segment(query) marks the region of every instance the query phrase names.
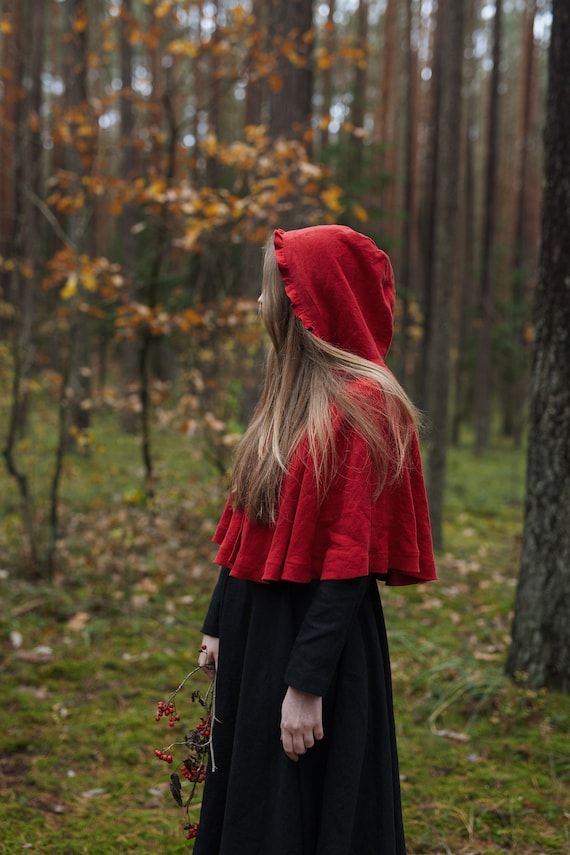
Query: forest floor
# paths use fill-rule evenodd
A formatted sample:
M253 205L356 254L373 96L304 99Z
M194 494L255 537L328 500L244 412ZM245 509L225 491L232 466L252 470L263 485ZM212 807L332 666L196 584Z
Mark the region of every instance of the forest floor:
M59 564L53 580L29 579L22 564L15 492L2 472L0 545L1 649L0 694L0 853L34 852L58 855L191 852L183 831L184 814L169 794L169 774L184 757L176 754L172 768L153 756L195 724L200 714L187 691L180 696L181 722L170 730L166 721L155 722L156 702L167 697L196 662L201 620L216 576L210 539L224 494L218 479L200 463L200 448L181 447L181 437L161 436L159 495L151 516L142 506L137 445L132 438L100 437L87 458L74 458L66 468ZM446 551L438 557L440 582L426 587L382 590L391 647L405 817L409 855L490 855L496 853L567 855L570 851L570 698L525 687L523 674L516 687L504 677L518 566L524 480L523 455L505 446L477 460L468 447L450 453L446 521ZM41 494L44 462L37 456L34 486ZM190 818L197 819L198 797ZM206 684L197 676L191 687Z

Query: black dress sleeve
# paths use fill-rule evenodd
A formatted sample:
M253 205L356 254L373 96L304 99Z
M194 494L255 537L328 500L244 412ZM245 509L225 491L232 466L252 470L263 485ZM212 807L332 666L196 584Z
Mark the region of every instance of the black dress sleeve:
M322 696L327 693L350 629L368 586L376 583L369 576L340 580L325 580L318 583L294 643L284 675L286 684L303 691Z
M216 585L213 591L209 606L201 630L205 634L214 637L219 637L219 632L220 612L227 581L230 572L229 568L221 567Z

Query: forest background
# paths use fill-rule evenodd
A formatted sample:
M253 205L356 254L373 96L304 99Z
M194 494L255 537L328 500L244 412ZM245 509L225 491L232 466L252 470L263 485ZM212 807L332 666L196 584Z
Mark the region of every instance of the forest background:
M532 325L531 308L538 261L550 5L539 0L382 0L199 2L164 0L1 0L0 9L2 84L0 112L0 424L3 450L1 550L7 685L19 687L12 705L41 732L41 743L12 724L1 757L6 788L23 815L4 851L111 852L115 831L101 827L118 794L130 793L128 763L144 776L147 737L128 699L177 684L184 624L197 641L200 613L213 580L208 540L222 501L234 447L257 397L265 341L257 318L261 249L272 228L338 222L368 233L391 257L398 285L397 326L389 363L426 416L426 470L444 594L413 593L404 604L410 616L395 619L396 681L410 708L410 759L428 743L442 790L432 801L432 825L420 817L423 776L410 783L412 852L567 852L564 799L570 766L562 741L569 727L566 699L502 682L521 529ZM167 835L161 786L124 809L121 851L139 851L151 821ZM427 628L447 622L439 654L431 641L411 655L413 621ZM445 778L458 767L478 771L458 794ZM501 748L473 749L475 720L488 739L500 734ZM78 715L87 716L100 744L87 746ZM468 620L454 598L477 596ZM98 816L96 844L89 844L90 812ZM139 682L125 693L124 686L135 660ZM75 844L60 839L59 830L73 824ZM433 660L433 669L422 675L421 653ZM44 829L26 830L40 810ZM103 757L114 773L101 784ZM475 665L463 648L479 646ZM521 791L506 784L521 777Z

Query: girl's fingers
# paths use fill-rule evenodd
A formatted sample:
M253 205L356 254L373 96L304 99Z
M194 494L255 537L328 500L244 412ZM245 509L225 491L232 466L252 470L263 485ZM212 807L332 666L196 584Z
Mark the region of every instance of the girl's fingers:
M307 732L293 733L289 731L282 731L281 740L284 751L289 758L295 762L311 748L314 747L315 741L323 737L316 734L317 733Z

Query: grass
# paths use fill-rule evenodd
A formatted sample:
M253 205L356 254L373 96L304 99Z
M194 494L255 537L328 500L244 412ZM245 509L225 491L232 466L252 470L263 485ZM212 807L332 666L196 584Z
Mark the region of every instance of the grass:
M216 575L209 538L223 499L223 489L201 457L201 447L167 428L155 435L160 483L152 517L139 503L141 475L137 442L116 434L112 416L98 417L90 457L71 459L64 482L61 563L53 582L27 581L19 569L20 535L14 489L2 481L1 653L0 772L0 853L32 852L59 855L164 852L168 855L192 851L181 830L182 814L168 792L169 768L152 755L173 737L164 722L154 722L156 700L166 697L196 660L200 623ZM467 447L451 452L444 555L438 556L440 583L421 588L383 591L391 645L405 817L410 855L488 855L495 853L565 855L569 852L570 698L513 685L503 676L517 573L525 470L521 453L502 446L477 461ZM36 492L41 496L50 471L38 444L26 451ZM181 729L193 723L198 713L185 701ZM45 441L51 437L47 419Z

